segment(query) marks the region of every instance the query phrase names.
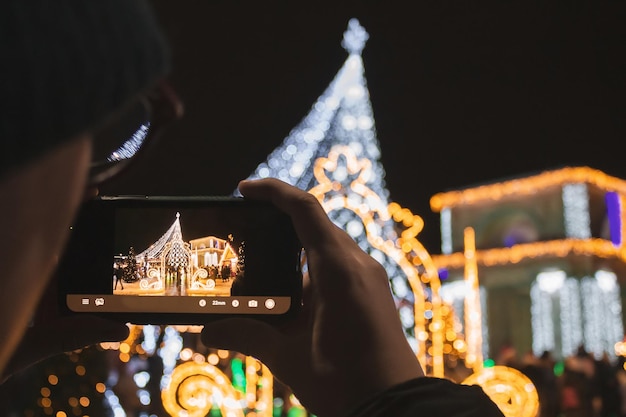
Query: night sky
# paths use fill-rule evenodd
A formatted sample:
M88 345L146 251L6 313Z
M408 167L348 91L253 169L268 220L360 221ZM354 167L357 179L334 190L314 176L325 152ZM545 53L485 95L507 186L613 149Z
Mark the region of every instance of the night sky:
M573 2L520 0L475 2L459 1L332 1L296 2L292 1L152 0L173 49L173 67L170 80L186 105L186 116L166 132L155 146L126 174L100 191L104 194L230 194L239 180L247 177L306 115L348 57L340 43L349 19L356 16L371 36L362 54L391 199L425 218L426 226L421 238L429 251L439 253L439 218L429 207L429 198L436 193L565 166L586 165L626 180L622 151L626 128L626 1Z

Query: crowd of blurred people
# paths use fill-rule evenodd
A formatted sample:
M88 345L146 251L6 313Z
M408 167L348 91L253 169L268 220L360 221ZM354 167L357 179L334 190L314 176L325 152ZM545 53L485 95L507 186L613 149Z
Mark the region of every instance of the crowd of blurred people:
M518 359L514 349L509 347L503 348L497 361L499 365L505 365L519 370L533 382L538 392L540 404L539 417L626 417L626 372L624 365L626 361L624 357L611 358L605 353L600 359L580 346L574 354L561 360L556 360L548 350L538 357L530 351Z

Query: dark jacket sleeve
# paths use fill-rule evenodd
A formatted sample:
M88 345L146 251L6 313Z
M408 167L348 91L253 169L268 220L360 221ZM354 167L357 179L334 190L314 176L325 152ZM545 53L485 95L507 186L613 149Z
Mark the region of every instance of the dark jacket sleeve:
M503 413L478 385L461 385L445 379L426 377L422 377L405 382L377 395L351 412L347 417L416 417L421 416L428 417L432 416L451 417L503 417Z

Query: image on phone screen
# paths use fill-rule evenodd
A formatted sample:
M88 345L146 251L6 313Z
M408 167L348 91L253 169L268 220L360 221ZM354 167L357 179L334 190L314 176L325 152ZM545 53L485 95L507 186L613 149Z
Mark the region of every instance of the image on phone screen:
M93 201L83 206L71 231L67 248L58 270L62 302L72 312L115 314L122 318L141 322L171 320L188 323L206 319L206 314L269 316L290 314L298 308L302 288L301 261L301 246L288 216L267 204L228 199L138 198Z
M144 227L136 227L133 234L133 223L127 221L131 212L120 210L117 214L115 247L120 251L113 256L113 271L111 283L114 295L204 296L230 296L233 284L243 279L245 272L245 243L227 230L220 231L206 223L204 228L201 223L183 233L184 219L178 211L173 215L164 209L163 218L173 219L172 224L165 230L149 229L153 233L140 232Z

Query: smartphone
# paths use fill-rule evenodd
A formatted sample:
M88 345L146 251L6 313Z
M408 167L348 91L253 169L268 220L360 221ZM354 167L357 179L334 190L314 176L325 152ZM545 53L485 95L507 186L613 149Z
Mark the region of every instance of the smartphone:
M200 324L226 317L251 317L268 321L280 321L293 316L301 306L302 284L302 247L289 217L269 203L234 197L101 196L82 205L70 230L70 237L58 268L59 301L65 314L93 314L135 324Z

